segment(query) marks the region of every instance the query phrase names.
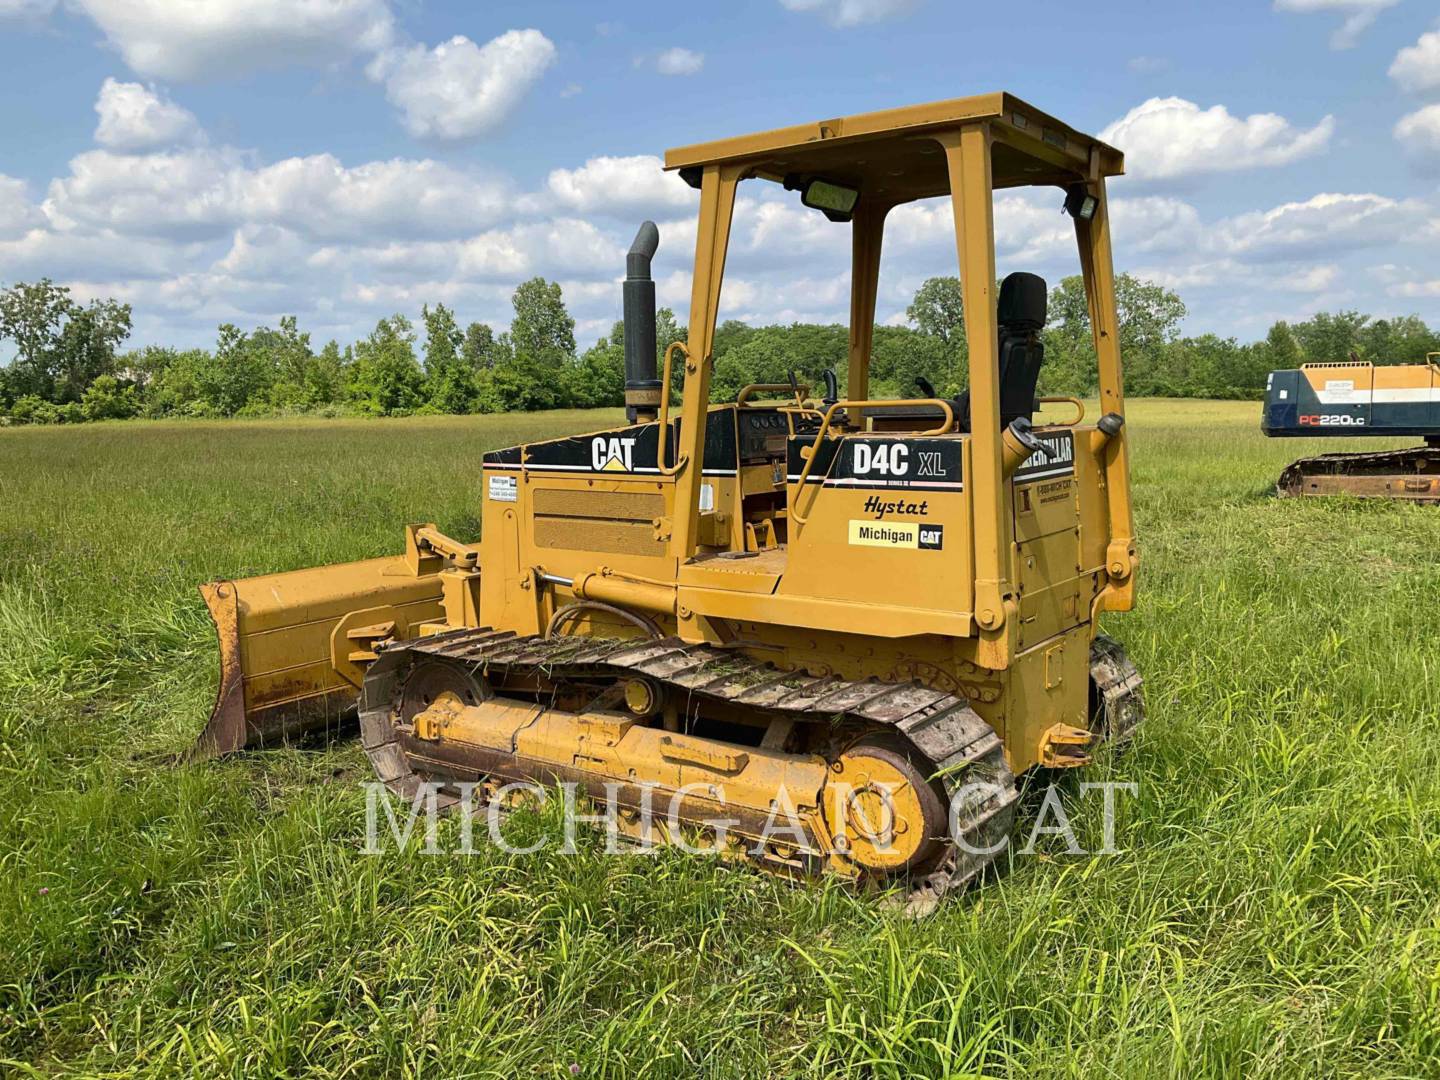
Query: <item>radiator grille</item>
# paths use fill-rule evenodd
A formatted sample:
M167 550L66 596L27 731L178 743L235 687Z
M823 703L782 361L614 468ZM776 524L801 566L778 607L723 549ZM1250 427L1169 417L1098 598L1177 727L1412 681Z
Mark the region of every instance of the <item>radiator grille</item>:
M566 489L538 489L533 494L534 520L534 543L541 548L574 550L652 556L664 555L665 545L655 539L653 521L665 513L665 499L660 493L594 491Z

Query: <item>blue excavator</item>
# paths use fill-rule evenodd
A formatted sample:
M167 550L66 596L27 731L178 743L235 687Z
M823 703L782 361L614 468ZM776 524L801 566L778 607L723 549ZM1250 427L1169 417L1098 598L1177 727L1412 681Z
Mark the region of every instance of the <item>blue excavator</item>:
M1297 369L1273 371L1268 377L1261 429L1265 436L1283 438L1421 437L1425 445L1397 450L1333 453L1299 459L1283 470L1276 489L1281 496L1347 495L1440 504L1440 353L1429 353L1424 364L1377 366L1352 354L1347 362L1307 363Z

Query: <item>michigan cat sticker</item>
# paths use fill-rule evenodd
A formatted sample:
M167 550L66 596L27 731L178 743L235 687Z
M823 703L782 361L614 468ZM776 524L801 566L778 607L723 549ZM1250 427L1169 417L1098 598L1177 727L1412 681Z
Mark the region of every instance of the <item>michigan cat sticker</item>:
M516 477L508 475L488 475L488 494L490 501L501 502L518 502L518 482Z
M851 545L871 547L932 550L943 550L943 526L916 522L888 522L869 520L850 520L848 541Z

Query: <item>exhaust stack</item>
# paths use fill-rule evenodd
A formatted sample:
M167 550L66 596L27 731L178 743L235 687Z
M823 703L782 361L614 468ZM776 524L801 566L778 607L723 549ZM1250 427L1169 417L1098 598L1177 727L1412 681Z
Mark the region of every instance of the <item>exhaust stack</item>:
M651 272L651 262L659 244L658 228L653 221L643 222L627 254L625 280L623 286L623 312L625 367L625 401L630 422L655 420L660 405L661 383L657 376L655 319L656 313L656 294Z

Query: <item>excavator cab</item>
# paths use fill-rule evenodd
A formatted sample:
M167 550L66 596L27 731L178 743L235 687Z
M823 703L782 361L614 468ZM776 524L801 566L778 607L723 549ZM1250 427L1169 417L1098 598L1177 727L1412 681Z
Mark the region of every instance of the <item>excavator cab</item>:
M205 586L220 633L225 676L202 747L223 751L291 735L358 705L363 742L381 780L407 798L425 784L466 785L492 795L509 782L573 782L623 808L632 825L654 799L668 797L683 828L724 832L724 854L788 876L823 871L890 888L918 911L979 876L1003 850L1015 812L1016 773L1088 764L1101 741L1125 737L1141 717L1140 678L1118 643L1099 633L1099 614L1132 607L1137 570L1105 181L1124 169L1120 153L1005 93L825 120L671 150L664 163L700 192L687 341L656 344L650 263L661 237L647 221L627 256L625 426L494 450L480 461L482 538L457 542L427 525L408 526L403 556ZM745 387L731 403L710 400L715 334L737 193L741 184L775 184L852 237L849 345L844 389L831 376L817 399L800 381ZM948 198L964 306L971 388L959 398L875 399L869 391L878 274L886 216L909 201ZM1090 424L1078 399L1069 418L1042 421L1036 411L1047 286L1036 274L1012 273L996 290L993 193L1021 186L1049 188L1073 221L1099 366L1100 416ZM796 828L778 841L768 829L781 803L794 807Z

